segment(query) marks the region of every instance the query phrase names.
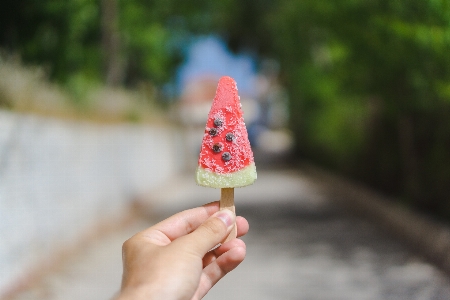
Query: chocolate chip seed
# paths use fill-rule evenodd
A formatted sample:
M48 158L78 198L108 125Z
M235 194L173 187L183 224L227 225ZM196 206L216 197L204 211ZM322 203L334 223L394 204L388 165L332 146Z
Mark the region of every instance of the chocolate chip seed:
M227 161L231 160L231 154L228 152L224 152L222 155L222 159L225 161Z
M209 134L212 136L216 136L218 133L217 129L213 128L212 127L209 131Z
M223 145L219 143L217 143L212 146L212 150L217 153L221 152L223 147Z
M223 120L219 118L215 118L214 121L214 125L217 127L219 127L223 125Z
M235 137L230 131L229 133L227 133L225 137L228 142L230 142L234 141Z

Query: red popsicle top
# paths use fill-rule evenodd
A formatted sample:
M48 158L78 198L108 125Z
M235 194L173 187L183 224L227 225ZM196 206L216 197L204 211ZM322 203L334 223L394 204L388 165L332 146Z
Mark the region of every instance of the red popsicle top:
M224 76L219 81L215 97L207 121L199 158L199 167L211 172L218 174L229 174L241 170L254 162L253 153L248 139L248 135L243 118L243 114L237 89L236 82L230 77Z

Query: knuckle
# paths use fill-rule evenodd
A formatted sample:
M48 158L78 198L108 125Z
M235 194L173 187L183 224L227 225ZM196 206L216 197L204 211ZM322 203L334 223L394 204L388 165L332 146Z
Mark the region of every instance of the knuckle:
M136 247L136 241L134 237L131 237L124 242L122 246L122 251L125 253L130 251Z
M129 239L125 241L122 246L122 250L123 252L127 252L127 250L131 248L131 243L132 243L131 239Z

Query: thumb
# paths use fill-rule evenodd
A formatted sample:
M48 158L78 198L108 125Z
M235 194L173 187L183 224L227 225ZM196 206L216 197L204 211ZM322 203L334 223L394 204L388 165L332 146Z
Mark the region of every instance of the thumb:
M215 213L211 216L194 231L187 235L177 239L172 244L179 244L186 250L201 258L210 250L215 246L225 239L231 230L235 222L235 215L230 209L224 209Z

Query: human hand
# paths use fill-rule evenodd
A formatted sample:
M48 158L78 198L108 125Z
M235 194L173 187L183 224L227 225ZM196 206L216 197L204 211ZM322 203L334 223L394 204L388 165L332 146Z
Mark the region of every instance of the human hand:
M245 243L239 239L233 239L210 251L215 246L227 237L236 220L238 237L245 235L250 227L244 218L235 216L230 210L219 211L219 202L214 202L203 206L181 212L135 235L125 242L123 246L123 275L121 292L117 300L140 299L165 300L180 299L201 299L212 287L216 283L244 260L246 251Z

